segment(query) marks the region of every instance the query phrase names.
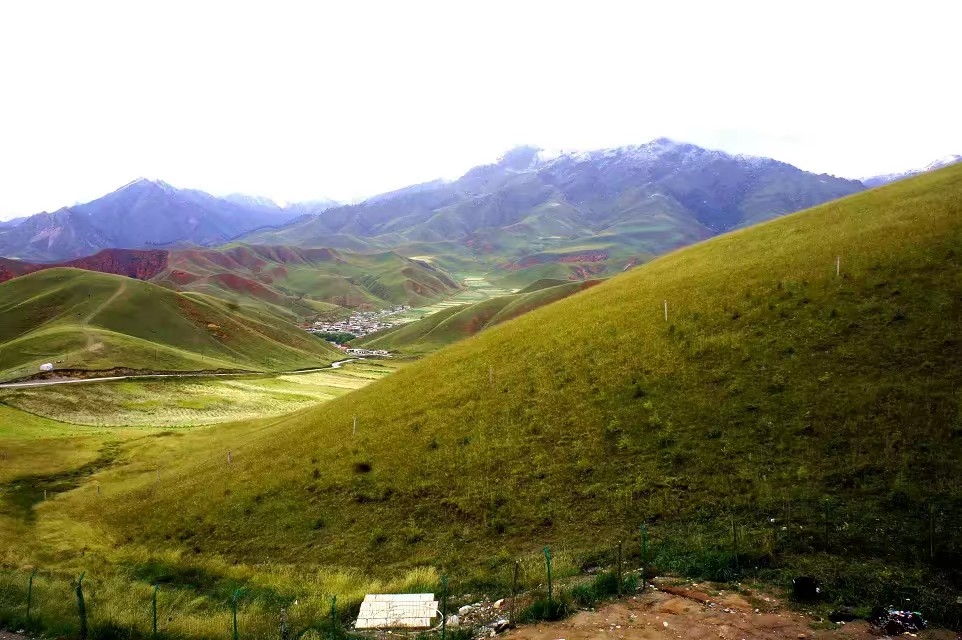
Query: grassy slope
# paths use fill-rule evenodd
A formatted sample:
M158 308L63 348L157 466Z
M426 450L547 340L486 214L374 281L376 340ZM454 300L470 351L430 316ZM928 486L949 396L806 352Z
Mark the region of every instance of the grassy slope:
M199 294L179 294L159 286L124 277L79 270L57 268L31 274L0 285L0 312L4 319L0 332L0 377L32 374L42 362L63 361L56 368L105 369L115 367L168 370L191 370L220 368L289 369L322 365L338 358L336 351L273 314L253 309L241 311L218 299Z
M491 327L545 305L557 301L598 283L597 281L559 283L516 294L495 297L472 304L448 308L417 321L381 331L355 341L358 346L376 349L384 349L413 354L423 354L476 334L482 330Z
M156 447L140 463L97 476L118 497L104 505L87 487L38 510L53 541L57 515L88 523L110 540L195 551L248 562L304 560L383 571L424 562L453 571L510 566L512 554L548 543L588 552L629 537L640 521L648 521L660 569L725 566L733 515L740 524L743 563L784 565L828 580L831 593L847 592L881 601L899 595L930 611L953 601L959 588L938 583L922 558L927 505L939 507L938 562L959 564L958 515L962 501L962 420L960 414L962 310L962 167L954 167L849 198L681 250L577 295L447 348L376 384L321 407L270 421L217 428L216 439L185 436L176 446ZM833 498L830 545L819 548L821 505L813 516L799 507L827 495ZM792 505L787 535L767 523ZM212 464L227 446L237 453L232 468ZM165 470L162 490L154 489L154 469ZM351 417L357 416L358 434L350 436ZM835 275L835 256L841 256L841 278Z
M108 426L195 426L249 418L281 415L327 401L364 386L394 370L391 362L367 364L367 370L357 370L357 363L350 363L338 369L288 375L252 376L220 378L188 378L127 380L107 383L0 389L0 401L7 406L75 425Z
M178 290L208 293L247 307L267 309L274 313L288 315L293 319L304 319L334 312L341 308L381 307L392 304L409 304L417 306L447 295L457 290L457 285L444 273L431 266L412 261L393 252L362 254L330 249L302 249L284 246L263 246L238 244L216 249L191 249L172 252L167 270L156 277L157 282Z

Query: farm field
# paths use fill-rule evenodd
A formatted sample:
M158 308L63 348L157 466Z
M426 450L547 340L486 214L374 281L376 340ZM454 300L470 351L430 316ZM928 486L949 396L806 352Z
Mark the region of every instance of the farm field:
M248 376L233 378L185 378L129 380L36 387L0 389L0 404L62 423L90 426L180 427L206 425L235 420L282 415L333 399L387 375L398 367L389 361L348 362L337 369L284 375Z

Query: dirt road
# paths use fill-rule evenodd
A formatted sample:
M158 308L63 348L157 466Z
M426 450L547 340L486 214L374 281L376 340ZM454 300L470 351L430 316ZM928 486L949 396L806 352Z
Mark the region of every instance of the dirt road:
M93 383L132 379L175 378L183 378L188 377L195 378L232 377L256 375L269 375L273 376L305 374L333 369L338 369L344 364L361 360L365 358L352 358L334 362L328 367L324 367L281 372L259 372L255 371L240 373L215 373L193 372L186 371L181 373L157 374L137 374L88 378L69 378L8 383L0 384L0 389L6 388L39 387L66 384Z

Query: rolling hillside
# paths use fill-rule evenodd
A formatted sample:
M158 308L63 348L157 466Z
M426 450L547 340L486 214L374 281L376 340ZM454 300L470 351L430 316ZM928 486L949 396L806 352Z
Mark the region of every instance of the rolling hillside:
M377 308L399 304L418 306L455 293L460 287L448 274L426 262L405 258L393 252L362 254L330 249L303 249L295 247L235 245L218 249L192 249L171 252L166 270L155 277L153 281L179 290L205 293L244 305L266 305L278 312L302 319L341 308L356 309Z
M351 346L396 351L405 354L424 354L476 334L481 331L601 283L596 280L572 282L540 280L523 291L516 294L500 296L472 304L451 307L416 321L374 333L352 342Z
M0 284L13 278L49 268L66 267L119 275L145 280L153 278L165 269L167 265L169 251L163 250L104 249L96 254L60 263L33 263L0 257Z
M219 369L284 370L324 365L338 358L338 352L274 314L243 308L203 294L181 294L156 285L125 277L59 267L31 274L0 284L0 314L4 320L0 329L0 379L34 374L41 363L53 362L57 369L107 369L188 370Z
M906 598L934 616L949 616L962 581L958 514L962 513L962 433L959 391L962 387L962 171L962 165L907 180L681 250L578 294L446 348L354 394L270 424L237 425L213 442L187 435L180 443L191 456L161 450L134 475L128 470L102 472L96 479L123 498L99 503L90 490L74 492L39 514L64 513L134 545L184 547L243 563L311 561L383 572L425 563L461 573L509 566L513 554L551 544L585 555L634 536L640 522L648 522L656 570L732 576L731 530L737 523L742 567L815 575L836 600L882 604ZM227 447L236 452L232 468L209 464ZM163 491L154 491L154 467L166 472ZM929 526L939 532L929 557Z
M327 249L303 249L294 247L234 245L217 249L152 250L106 249L94 255L61 263L36 263L0 258L0 283L26 274L51 268L68 267L121 275L153 282L178 291L205 293L238 305L282 316L292 322L300 322L324 315L347 315L350 309L376 308L399 304L419 306L459 291L460 286L445 272L429 262L405 258L393 252L363 254Z

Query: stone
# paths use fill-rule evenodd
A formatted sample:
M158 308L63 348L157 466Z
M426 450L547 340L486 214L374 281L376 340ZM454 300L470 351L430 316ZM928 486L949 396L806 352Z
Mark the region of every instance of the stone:
M473 607L470 605L465 605L461 607L460 607L458 611L458 615L460 616L464 616L465 615L471 611Z
M447 618L446 625L449 627L458 627L460 624L460 619L458 615L449 615Z

